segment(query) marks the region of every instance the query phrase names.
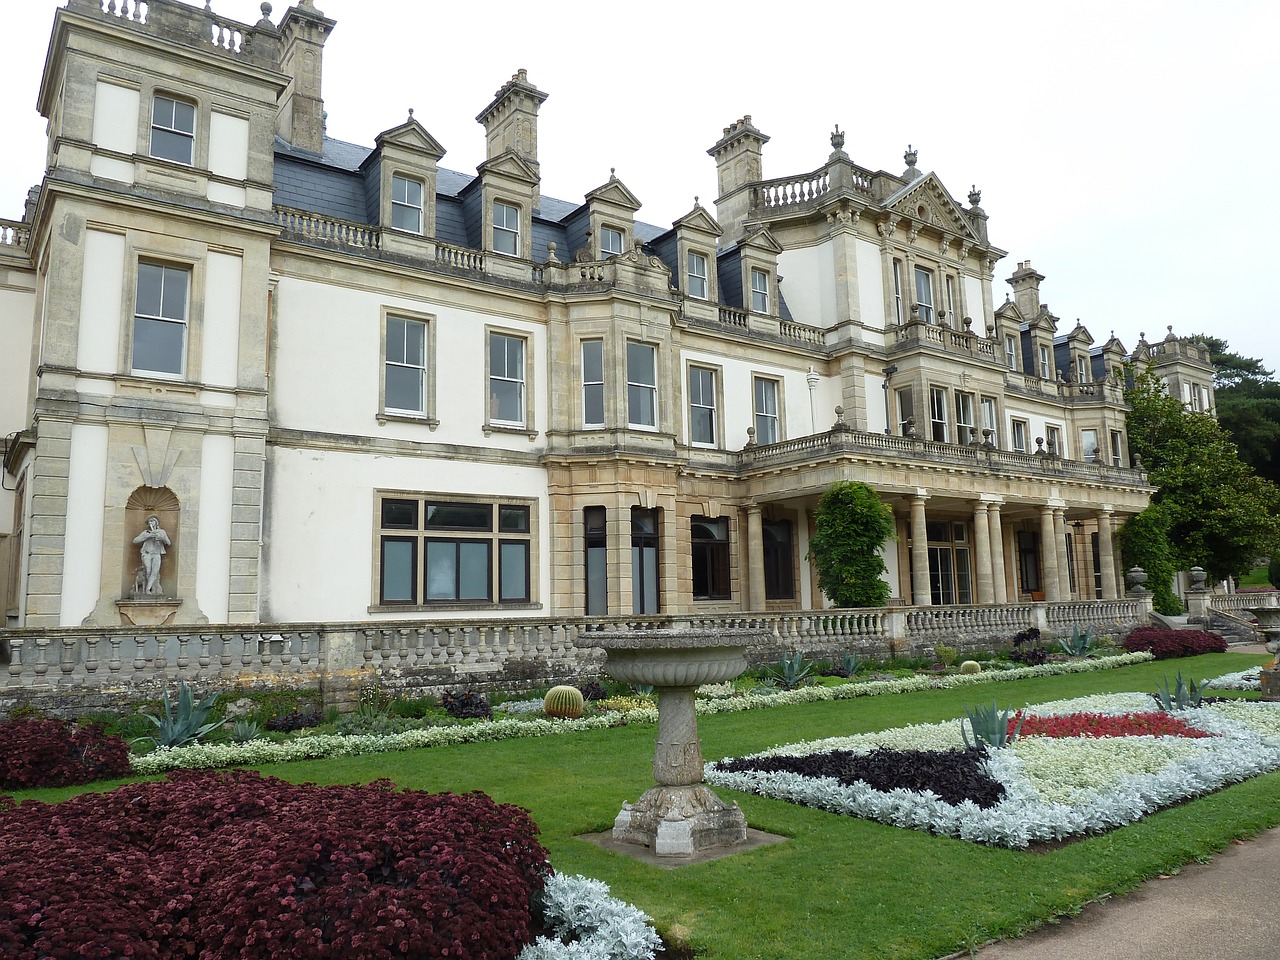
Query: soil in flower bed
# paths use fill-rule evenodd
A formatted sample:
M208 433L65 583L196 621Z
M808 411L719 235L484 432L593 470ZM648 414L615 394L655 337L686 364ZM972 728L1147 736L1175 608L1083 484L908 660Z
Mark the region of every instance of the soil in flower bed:
M898 789L932 792L947 803L956 804L968 799L983 809L994 807L1004 796L1005 788L988 774L985 766L987 754L983 748L954 751L929 751L878 749L866 754L840 750L797 756L773 756L722 760L717 767L727 773L756 772L770 773L783 772L812 777L831 777L848 786L860 781L877 790L887 791Z

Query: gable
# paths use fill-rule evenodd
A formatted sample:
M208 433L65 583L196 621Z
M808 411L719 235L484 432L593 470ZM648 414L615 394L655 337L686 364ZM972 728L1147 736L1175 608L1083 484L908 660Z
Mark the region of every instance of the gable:
M446 149L419 123L414 119L411 110L409 118L405 123L378 134L374 142L380 150L389 145L405 149L415 153L427 155L438 161L445 155Z
M611 172L611 178L605 184L586 194L585 199L589 201L601 202L626 208L634 212L640 208L642 202Z
M980 242L967 217L942 186L934 174L930 173L906 187L898 196L889 200L886 209L901 216L935 228Z
M784 251L783 247L777 240L769 229L765 227L752 232L740 242L739 246L763 251L776 256Z
M521 156L512 151L508 151L496 157L481 163L477 168L478 172L485 175L496 175L533 185L539 181L538 175Z
M718 236L723 233L723 229L715 219L699 204L694 207L692 211L676 221L674 226L711 235Z

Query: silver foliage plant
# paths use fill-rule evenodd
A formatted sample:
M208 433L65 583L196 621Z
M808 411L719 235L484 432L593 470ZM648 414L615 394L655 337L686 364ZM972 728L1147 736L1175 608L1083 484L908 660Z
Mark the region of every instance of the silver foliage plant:
M601 881L575 875L552 874L548 877L543 895L545 919L558 939L540 937L520 953L517 960L652 960L661 945L661 940L649 924L649 917L636 908L610 895L609 887Z

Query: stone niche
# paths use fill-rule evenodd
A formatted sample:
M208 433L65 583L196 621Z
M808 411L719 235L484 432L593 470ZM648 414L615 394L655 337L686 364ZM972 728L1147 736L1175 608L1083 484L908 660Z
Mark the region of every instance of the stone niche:
M136 489L126 502L122 550L120 599L117 603L123 625L160 625L172 622L182 602L176 594L181 552L181 503L169 488L144 486ZM146 572L141 553L141 546L133 539L149 528L148 519L155 516L168 538L161 560L158 581L158 590L151 592L146 589Z

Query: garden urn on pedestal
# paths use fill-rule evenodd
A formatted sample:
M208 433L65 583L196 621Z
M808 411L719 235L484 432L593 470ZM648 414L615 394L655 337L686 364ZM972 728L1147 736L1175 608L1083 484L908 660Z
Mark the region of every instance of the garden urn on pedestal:
M746 819L736 804L723 802L703 782L703 765L695 708L695 691L698 685L730 681L746 670L745 649L769 636L768 631L752 629L714 630L678 628L588 633L578 639L580 646L598 646L608 654L603 670L615 679L635 685L653 685L658 698L659 721L653 773L658 785L646 791L635 803L624 803L613 828L614 840L645 845L660 857L686 857L707 849L746 843Z
M1251 607L1249 611L1258 621L1258 629L1264 635L1266 648L1273 656L1273 661L1261 670L1261 680L1262 700L1267 701L1280 701L1280 607Z

